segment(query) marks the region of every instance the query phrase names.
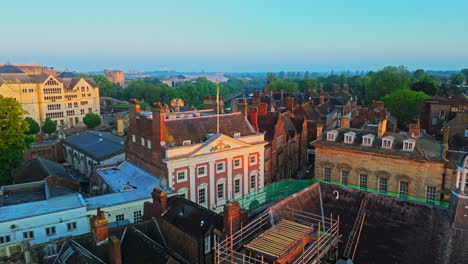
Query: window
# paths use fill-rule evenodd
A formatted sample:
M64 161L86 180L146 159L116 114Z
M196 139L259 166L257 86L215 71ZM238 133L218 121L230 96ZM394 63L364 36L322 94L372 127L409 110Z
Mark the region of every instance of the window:
M88 103L88 101L82 101L81 100L80 105L87 105Z
M250 165L256 164L257 162L257 157L258 156L254 155L249 157L249 161Z
M145 146L145 139L143 138L141 138L141 145L144 146Z
M220 162L216 163L216 171L219 172L224 172L224 162Z
M409 183L404 181L400 181L400 186L399 191L400 197L406 197L408 195Z
M26 239L33 239L34 237L34 232L32 231L25 231L27 232L23 232L23 238Z
M133 212L134 216L134 222L137 223L141 222L142 220L142 211L141 210Z
M120 214L116 215L115 219L116 217L116 222L123 221L124 219L124 214Z
M210 237L211 238L209 235L205 237L204 242L204 253L206 254L210 252L211 251L211 247L210 245L211 241Z
M11 240L10 235L5 235L7 236L0 236L0 244L7 243L9 243Z
M338 131L334 130L327 132L327 141L335 141L338 135Z
M349 171L345 170L344 169L341 173L342 183L343 185L347 185L348 183L348 181Z
M80 113L82 116L85 112L84 109L80 109Z
M74 102L74 107L77 108L78 106L78 102Z
M363 189L367 188L367 175L365 174L360 174L359 183L360 188Z
M136 136L134 135L132 135L132 141L135 142L136 142Z
M256 186L256 175L254 174L250 176L250 188L251 190L255 190Z
M183 146L191 145L191 140L184 140L183 142Z
M188 199L188 189L186 188L182 188L178 191L178 195L179 195L184 198L187 199Z
M465 129L464 133L465 137L468 137L468 129Z
M437 200L437 191L436 187L432 186L427 186L426 197L427 200L429 201L433 201Z
M92 111L93 113L92 108L88 108L88 113L92 113Z
M439 115L439 119L440 119L444 120L445 118L445 111L440 111Z
M44 247L44 251L45 257L49 257L57 255L57 248L56 244L49 244Z
M148 149L151 149L152 148L151 143L151 141L149 140L147 140L147 145Z
M62 118L64 117L64 113L62 112L53 112L49 113L46 113L46 117L51 118Z
M202 177L207 175L206 172L206 166L201 166L197 168L197 173L198 177Z
M362 145L367 146L372 146L373 141L375 137L376 136L372 134L368 134L364 136L363 137L363 141Z
M69 116L75 115L75 114L74 110L67 110L66 112L68 117Z
M411 151L413 150L413 146L414 146L413 142L404 141L403 150L407 151Z
M221 183L217 185L217 198L220 199L224 199L224 183Z
M233 134L234 138L239 138L240 137L240 133L238 132L236 132Z
M452 107L451 110L451 112L457 112L458 111L457 107Z
M73 104L71 103L66 104L68 105L68 108L72 108L73 106Z
M234 192L235 194L239 194L241 190L241 180L239 179L235 179L234 182Z
M331 168L325 168L324 171L324 180L328 182L332 181L331 180Z
M67 231L70 231L68 232L76 230L77 226L77 223L75 222L70 222L72 223L67 223Z
M198 191L198 202L201 206L202 205L206 204L206 188L200 188Z
M356 133L354 132L349 132L345 134L344 139L344 143L348 144L352 144L356 135Z
M386 178L379 178L379 192L383 192L383 193L387 192L388 179Z
M240 158L236 158L235 160L234 158L234 169L237 169L241 167L241 160Z
M432 119L432 125L436 125L437 123L437 119L438 118L434 117Z
M55 226L51 226L53 227L48 227L45 229L47 237L48 236L52 236L56 234L56 230Z
M47 109L50 110L60 110L61 108L61 104L49 104L48 106L47 104Z
M178 182L183 181L187 180L186 179L186 170L180 170L182 171L178 171L177 174L177 178Z

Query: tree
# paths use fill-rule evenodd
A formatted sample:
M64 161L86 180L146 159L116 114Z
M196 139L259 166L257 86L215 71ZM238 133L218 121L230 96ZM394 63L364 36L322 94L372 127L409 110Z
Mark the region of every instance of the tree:
M418 92L407 89L404 89L395 91L388 95L379 99L385 103L386 108L388 108L393 116L397 117L399 122L406 124L412 121L419 116L420 108L423 101L431 98L423 92Z
M0 185L4 185L11 182L11 171L22 163L23 151L29 147L34 140L34 136L25 134L25 132L29 131L29 124L22 117L26 112L21 107L21 105L12 98L7 98L0 95Z
M313 79L303 79L298 82L299 87L299 91L302 92L309 92L317 89L318 88L317 81Z
M29 125L29 127L28 131L24 132L28 135L34 135L40 132L40 127L38 123L33 119L30 117L28 117L24 119Z
M411 85L411 89L414 91L421 91L428 95L434 96L435 95L439 92L433 82L427 81L418 81L420 82L416 82Z
M455 85L460 85L464 84L466 80L466 76L461 72L460 73L453 75L451 79L451 83Z
M267 86L269 91L275 91L280 92L278 91L291 92L297 92L298 90L298 85L296 82L290 81L277 81L273 82L268 85Z
M277 80L276 75L273 73L268 73L267 76L267 85Z
M403 66L395 67L391 66L387 66L382 70L375 73L370 72L368 76L371 76L371 81L365 92L366 96L366 102L369 103L373 100L377 100L382 97L390 94L395 91L403 89L409 89L410 87L411 75L407 69Z
M50 134L56 131L57 126L55 122L53 122L50 118L46 118L44 123L42 127L42 132L47 133L45 134Z
M101 123L101 119L99 115L91 112L89 113L87 113L83 119L83 123L89 128L91 129L96 127L100 125Z

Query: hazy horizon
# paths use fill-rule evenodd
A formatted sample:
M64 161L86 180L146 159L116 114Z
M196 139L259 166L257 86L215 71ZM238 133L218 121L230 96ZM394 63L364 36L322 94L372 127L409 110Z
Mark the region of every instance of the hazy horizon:
M172 70L183 72L252 72L309 71L313 72L377 70L389 65L404 65L410 70L421 68L428 70L457 70L468 67L468 36L465 32L468 25L468 2L459 0L449 2L425 0L383 2L366 0L348 1L340 0L329 3L314 1L298 1L286 3L282 1L223 1L207 0L198 2L189 0L165 1L136 0L129 3L125 1L97 1L85 0L72 3L54 0L44 2L32 1L10 2L2 3L2 14L0 21L4 26L0 28L0 63L27 64L34 63L82 72L99 71L105 68L132 71Z

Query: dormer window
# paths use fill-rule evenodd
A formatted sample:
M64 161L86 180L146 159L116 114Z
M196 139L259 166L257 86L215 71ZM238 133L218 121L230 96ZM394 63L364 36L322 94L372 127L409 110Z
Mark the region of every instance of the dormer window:
M372 134L368 134L364 136L363 137L362 145L365 146L371 147L373 143L373 141L375 137L376 136Z
M403 151L413 151L415 146L416 141L413 139L407 139L403 141Z
M336 141L336 139L338 135L338 131L334 130L327 132L327 141Z
M191 145L191 140L184 140L183 142L183 146Z
M382 138L382 148L387 149L391 149L392 145L393 145L394 137L391 136L387 136Z
M233 135L234 138L239 138L240 137L240 133L239 132L235 132Z
M344 134L344 143L348 144L352 144L354 141L356 134L355 132L349 132Z

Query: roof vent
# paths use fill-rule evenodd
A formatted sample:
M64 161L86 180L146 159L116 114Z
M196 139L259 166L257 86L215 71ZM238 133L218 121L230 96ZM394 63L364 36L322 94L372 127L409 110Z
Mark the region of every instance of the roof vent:
M103 139L101 138L99 138L99 141L103 141Z

